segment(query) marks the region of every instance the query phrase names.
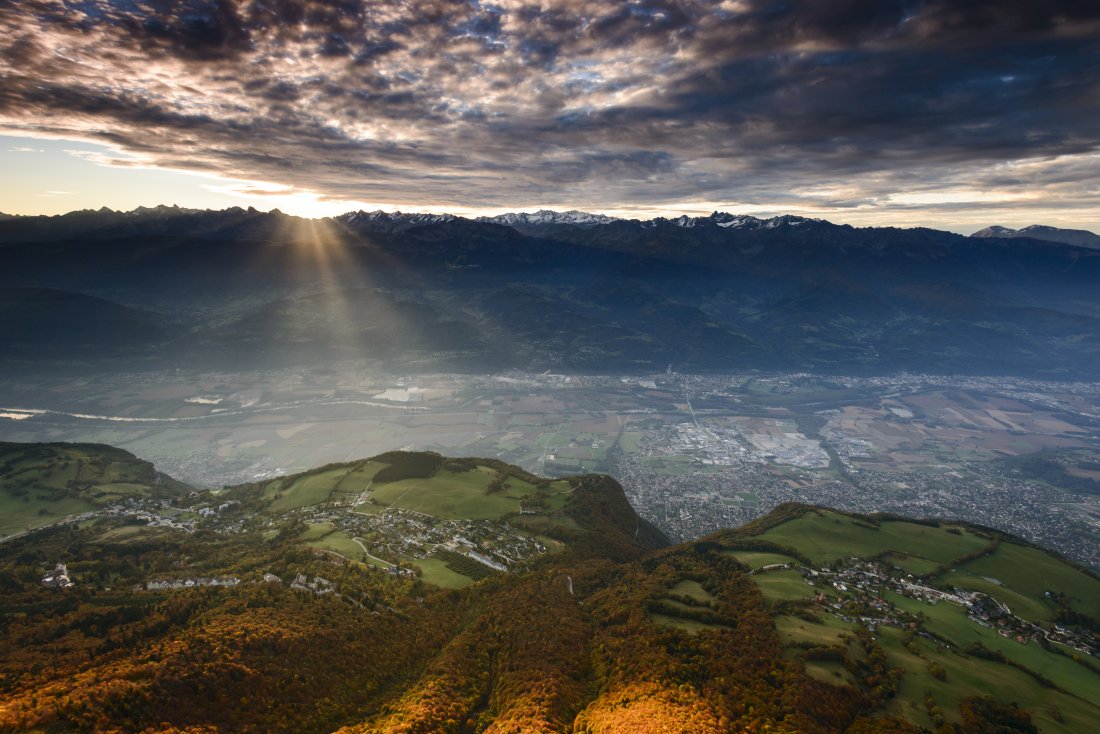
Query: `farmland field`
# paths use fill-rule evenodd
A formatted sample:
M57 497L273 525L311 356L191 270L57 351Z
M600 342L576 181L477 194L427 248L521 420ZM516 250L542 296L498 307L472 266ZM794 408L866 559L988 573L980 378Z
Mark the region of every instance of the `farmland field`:
M426 582L445 589L453 589L462 588L473 583L473 579L458 573L449 568L443 560L435 558L424 558L409 561L422 570L422 578Z
M421 512L445 519L492 519L520 510L520 499L535 494L536 486L515 477L507 477L503 490L493 493L487 491L497 472L487 467L480 468L463 472L456 472L443 468L430 478L405 479L373 486L371 495L375 505ZM556 504L559 508L565 499L554 495L568 490L567 482L554 482L548 491L548 501L553 509Z
M773 604L778 601L809 598L815 595L819 591L805 583L800 571L790 570L765 571L752 577L769 603Z
M731 556L735 558L741 563L747 566L751 569L758 569L765 566L780 564L796 563L795 559L785 555L774 553L751 551L724 551L723 554Z
M804 517L784 523L764 533L762 538L797 550L822 565L851 556L864 556L888 550L944 564L987 546L990 542L968 530L960 530L958 534L948 533L945 529L907 522L883 521L876 527L839 513L823 511L809 514Z
M1096 615L1100 609L1100 579L1073 568L1040 550L1011 543L1002 543L993 554L970 562L960 567L960 571L971 574L996 578L1008 586L1033 598L1041 598L1047 590L1066 594L1072 608L1082 613Z

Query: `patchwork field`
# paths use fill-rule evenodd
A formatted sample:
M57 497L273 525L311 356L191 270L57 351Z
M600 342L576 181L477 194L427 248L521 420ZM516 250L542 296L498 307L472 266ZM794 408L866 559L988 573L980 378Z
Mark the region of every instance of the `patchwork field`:
M934 392L884 400L877 406L847 406L830 418L827 427L830 432L856 442L864 442L869 450L855 458L857 465L865 468L883 470L912 470L931 466L954 465L961 459L986 460L1029 453L1047 449L1066 449L1088 446L1088 431L1065 420L1052 412L1035 410L1017 401L957 391L948 394Z
M27 447L11 444L0 444L0 538L52 524L69 516L89 512L129 497L175 496L190 489L156 472L151 465L123 451L100 446L61 444Z
M840 685L862 652L855 641L866 626L891 666L904 671L888 709L917 726L934 729L946 722L959 722L959 704L974 695L988 695L1026 707L1042 733L1072 734L1093 730L1100 721L1097 694L1100 690L1100 668L1093 657L1071 646L1043 638L1061 608L1095 619L1100 610L1100 579L1046 552L963 526L864 518L810 508L753 537L789 548L823 567L832 563L839 571L814 575L797 570L758 570L752 577L775 612L775 622L787 656L803 659L807 672L820 680ZM966 592L946 600L902 582L866 571L869 558L897 567L900 573L923 573L925 584L980 592L1008 606L1008 613L977 596L964 603ZM731 550L726 552L752 568L793 559L774 552ZM824 604L810 599L824 591Z

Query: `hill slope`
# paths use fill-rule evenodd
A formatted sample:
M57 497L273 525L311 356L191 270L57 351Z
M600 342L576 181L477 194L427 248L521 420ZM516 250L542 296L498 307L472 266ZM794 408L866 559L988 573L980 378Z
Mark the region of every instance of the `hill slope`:
M1088 694L1100 681L1095 648L1100 580L1006 535L965 525L848 515L806 506L786 506L750 526L671 548L630 510L617 483L594 475L550 482L494 461L397 452L187 499L201 519L190 534L105 518L82 529L48 529L0 547L0 730L340 732L633 732L917 732L919 727L957 733L1095 730L1100 709ZM419 565L428 544L514 564L460 589L444 590L450 577ZM330 536L349 527L353 514L375 523L360 556ZM37 570L63 559L78 585L65 591L40 587ZM545 545L524 559L525 538ZM192 580L179 590L158 579Z
M105 354L124 349L146 349L161 344L169 338L169 330L157 324L154 315L98 298L73 292L42 288L0 288L0 339L8 354L32 355L36 353L55 358L61 355L58 350L67 350L70 358L74 350L80 355L91 353Z
M117 448L96 444L24 444L0 443L0 538L55 523L68 516L95 511L128 499L173 500L191 489L187 486L155 470L153 465Z

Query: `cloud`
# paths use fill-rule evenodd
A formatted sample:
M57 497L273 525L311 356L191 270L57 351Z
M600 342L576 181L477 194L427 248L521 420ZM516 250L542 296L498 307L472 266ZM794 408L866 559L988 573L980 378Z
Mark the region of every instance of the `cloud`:
M200 0L135 2L26 0L0 5L0 131L97 141L129 154L101 161L116 166L163 166L311 191L328 199L487 208L569 204L607 210L705 201L845 210L904 209L916 200L937 207L928 190L997 191L974 206L1000 201L1095 201L1100 127L1100 5L1082 0L925 0L633 0L629 2L590 0L463 2L456 0Z

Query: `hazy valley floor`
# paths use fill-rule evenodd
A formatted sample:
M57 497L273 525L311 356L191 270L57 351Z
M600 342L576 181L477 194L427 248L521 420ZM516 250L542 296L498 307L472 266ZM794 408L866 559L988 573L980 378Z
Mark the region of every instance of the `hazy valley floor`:
M745 523L784 501L808 502L862 512L891 511L914 516L959 517L1016 533L1097 568L1100 529L1100 393L1094 384L911 375L882 378L794 375L660 375L632 377L508 373L493 375L392 375L355 364L339 363L322 368L245 373L156 372L69 378L25 378L0 381L0 440L97 442L123 447L193 486L212 487L257 480L399 448L495 457L550 477L595 470L619 478L638 512L678 540Z

